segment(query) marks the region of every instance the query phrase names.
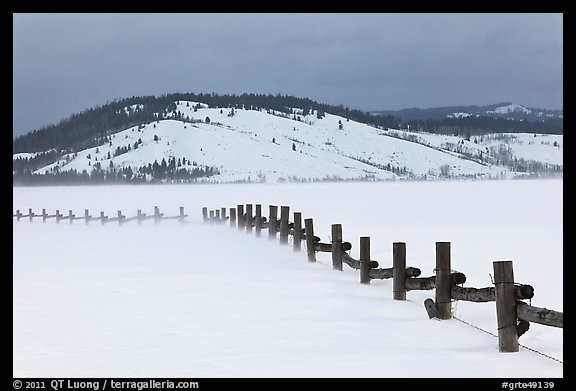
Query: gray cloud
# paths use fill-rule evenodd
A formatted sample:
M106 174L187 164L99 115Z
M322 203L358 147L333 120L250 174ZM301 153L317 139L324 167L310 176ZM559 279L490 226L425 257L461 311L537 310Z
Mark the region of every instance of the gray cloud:
M146 94L159 95L172 92L279 93L311 98L323 102L367 110L471 104L486 104L507 101L543 108L563 108L563 14L14 14L13 19L13 134L17 135L58 121L74 113L114 99Z

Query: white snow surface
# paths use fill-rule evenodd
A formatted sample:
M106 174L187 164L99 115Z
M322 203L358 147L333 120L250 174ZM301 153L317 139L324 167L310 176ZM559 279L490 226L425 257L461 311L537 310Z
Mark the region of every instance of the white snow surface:
M406 242L408 266L420 267L423 277L434 275L435 241L451 241L452 268L467 274L466 287L492 287L493 260L513 260L515 281L533 285L535 292L532 305L563 311L563 183L562 179L532 180L276 184L95 186L79 187L13 187L13 209L68 213L69 209L82 216L86 207L94 217L101 211L113 217L119 209L130 218L139 209L151 215L156 204L165 215L177 215L181 205L189 215L184 224L174 220L104 224L33 219L13 220L13 377L228 377L531 378L563 378L563 364L529 349L563 360L563 330L535 324L519 339L522 346L519 353L499 353L494 303L454 302L454 320L429 320L422 301L434 297L434 291L408 291L406 301L392 301L392 280L373 280L370 285L359 284L359 273L345 265L343 273L332 270L330 253L318 253L316 263L308 262L305 254L268 238L266 230L261 237L229 226L202 223L201 208L216 209L250 203L262 203L263 214L268 216L268 205L288 205L314 221L314 233L329 244L331 224L342 223L344 240L352 243L351 256L359 258L359 237L371 236L371 258L379 261L381 267L392 267L392 242Z
M116 169L130 166L133 170L141 166L173 157L186 159L203 166L216 166L222 173L208 180L222 183L242 181L261 182L305 181L331 179L398 179L399 175L383 167L405 168L412 177L434 179L439 177L442 165L449 165L451 176L473 176L479 178L504 178L518 175L505 167L480 163L444 149L441 141L451 136L423 133L422 137L437 148L388 136L392 133L410 133L397 130L383 130L327 113L321 120L315 114L306 116L295 114L288 118L263 111L236 109L231 117L231 109L210 108L198 102L179 101L176 106L186 121L170 118L149 123L141 129L135 126L112 135L112 146L108 143L78 152L76 157L69 155L69 162L63 160L39 169L35 173L50 172L57 164L60 171L71 170L91 172L97 163L107 170L112 162ZM527 158L542 158L553 161L562 161L563 148L549 148L536 143L530 148L515 146L514 152ZM129 152L113 157L116 148L132 146ZM132 147L140 138L142 142L136 150ZM477 144L471 148L482 149L487 145ZM561 141L563 136L549 136ZM210 118L210 123L205 123L206 116ZM194 106L200 106L195 113ZM154 136L160 139L154 142Z

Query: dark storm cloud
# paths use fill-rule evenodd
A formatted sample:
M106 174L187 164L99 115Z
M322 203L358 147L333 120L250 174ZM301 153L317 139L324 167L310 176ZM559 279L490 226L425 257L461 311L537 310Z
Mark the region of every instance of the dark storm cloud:
M508 101L541 108L562 108L563 90L563 22L561 14L14 14L13 89L14 117L13 132L17 135L63 119L73 113L115 99L138 95L178 92L257 93L288 94L366 110L470 104L485 104Z

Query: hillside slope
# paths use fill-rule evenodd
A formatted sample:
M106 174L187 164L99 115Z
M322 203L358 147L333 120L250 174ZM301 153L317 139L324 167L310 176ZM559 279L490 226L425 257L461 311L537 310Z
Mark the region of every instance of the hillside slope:
M95 168L104 172L130 169L135 175L140 172L149 181L155 176L148 169L138 169L166 160L166 166L173 159L174 169L212 168L203 180L218 182L254 181L259 182L330 180L337 179L365 179L384 180L404 178L427 179L447 177L502 178L519 175L521 170L511 170L514 159L534 160L544 167L548 165L562 166L563 137L558 135L531 135L521 134L479 137L466 140L459 137L378 128L335 115L295 108L292 115L271 110L251 110L227 108L211 108L199 102L177 101L173 110L159 117L164 118L120 131L111 135L106 143L70 154L64 159L37 169L36 174L71 171L91 173ZM31 156L26 154L15 154L14 159Z

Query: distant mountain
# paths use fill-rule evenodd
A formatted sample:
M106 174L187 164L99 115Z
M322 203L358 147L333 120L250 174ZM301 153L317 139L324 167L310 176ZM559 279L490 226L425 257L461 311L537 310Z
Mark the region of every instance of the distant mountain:
M14 140L13 167L13 181L14 185L68 183L162 182L264 182L344 180L382 180L460 178L507 178L526 175L561 174L563 169L563 135L516 133L477 134L472 136L415 132L388 126L394 117L381 117L381 125L367 114L296 98L279 97L259 106L222 99L207 94L206 101L164 98L133 98L77 114L59 124L39 130ZM336 113L323 110L332 108Z
M410 108L399 110L390 110L372 111L371 114L376 115L389 115L400 118L402 120L441 120L447 118L464 118L469 116L495 118L501 119L530 121L563 120L563 110L539 109L520 105L509 102L505 102L483 106L454 106L420 109L422 108Z

